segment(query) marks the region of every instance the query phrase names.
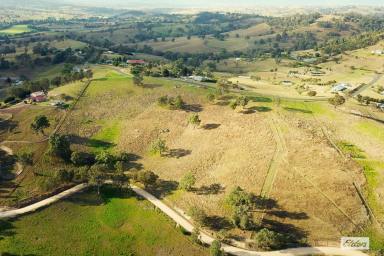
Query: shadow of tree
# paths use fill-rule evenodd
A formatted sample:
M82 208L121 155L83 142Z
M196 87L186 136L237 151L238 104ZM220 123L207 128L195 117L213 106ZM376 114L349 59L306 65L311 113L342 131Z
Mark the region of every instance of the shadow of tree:
M220 106L225 106L229 105L230 102L228 101L219 101L214 104Z
M6 154L8 153L0 149L0 178L3 180L11 180L15 178L15 174L12 172L16 163L16 156Z
M116 144L97 139L87 138L72 134L68 135L68 137L71 142L71 143L75 144L84 145L86 146L98 148L109 149L115 146L116 146Z
M268 209L279 208L279 206L277 202L277 200L270 198L263 197L261 196L253 195L252 197L252 201L255 207L261 209Z
M210 124L206 124L200 127L203 129L208 130L212 130L217 128L221 126L221 124L209 123Z
M228 230L234 227L232 223L227 219L226 218L221 216L214 215L212 216L207 216L204 220L204 225L208 227L210 229L214 231L224 230Z
M297 108L288 107L284 107L285 110L292 112L296 112L308 114L312 114L313 112L309 110Z
M187 112L196 112L194 113L201 112L203 110L202 106L199 104L186 104L183 106L183 110Z
M296 220L307 219L310 217L304 212L290 212L283 210L274 210L272 211L268 211L268 214L270 214L280 218L287 218Z
M0 220L0 240L2 240L5 238L3 237L11 236L15 235L14 227L13 223L7 220ZM3 255L5 254L0 254Z
M0 132L4 132L6 131L13 132L16 127L18 126L18 122L11 120L2 120L0 123Z
M157 88L163 86L160 84L150 84L146 83L140 86L147 89L152 89Z
M193 190L196 194L203 195L208 195L212 194L213 195L221 193L223 193L225 189L220 185L222 184L215 183L208 186L205 185L200 187L201 188L196 188Z
M274 231L285 235L285 247L287 247L308 246L308 243L306 242L308 234L306 231L297 227L292 224L286 223L282 223L278 221L264 218L261 225L263 228L267 228Z
M167 150L169 151L163 155L170 158L180 158L191 154L192 151L191 150L181 149L169 149L171 150Z
M159 179L156 184L156 186L154 186L149 189L151 193L153 193L156 197L161 198L166 197L164 196L170 195L175 191L179 188L178 187L179 183L176 181L163 180Z
M254 107L250 107L242 111L241 112L241 113L246 114L251 114L257 112L268 112L272 110L271 108L263 106L252 106Z
M257 102L272 102L272 99L267 97L257 96L248 96L248 98L250 101Z
M223 95L219 97L218 96L218 100L227 101L229 101L236 98L236 96L232 95Z

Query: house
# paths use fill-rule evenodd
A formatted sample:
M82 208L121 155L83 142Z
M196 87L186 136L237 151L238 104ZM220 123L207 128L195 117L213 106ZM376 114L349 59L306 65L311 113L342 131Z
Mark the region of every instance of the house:
M34 92L30 94L30 99L34 102L42 102L47 100L47 96L44 91L37 91L39 92Z
M372 54L377 55L384 55L384 50L375 50L371 52Z
M127 64L136 65L142 65L146 63L144 60L127 60Z
M285 86L289 86L293 85L293 82L288 80L283 80L285 81L281 81L281 84Z
M345 83L341 83L336 85L330 90L334 93L341 92L347 90L349 87L349 85Z
M190 76L188 78L195 81L200 82L204 82L209 80L209 78L203 76L199 76L194 75Z

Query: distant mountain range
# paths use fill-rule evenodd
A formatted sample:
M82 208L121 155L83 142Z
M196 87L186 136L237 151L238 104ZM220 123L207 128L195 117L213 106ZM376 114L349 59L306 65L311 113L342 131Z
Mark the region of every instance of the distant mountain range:
M232 6L234 7L251 6L266 6L270 5L283 6L313 6L328 5L332 6L351 5L369 5L384 6L383 0L325 0L319 1L297 0L239 0L235 1L231 0L107 0L109 1L101 0L16 0L0 0L0 6L19 7L45 7L45 8L69 5L96 7L117 8L128 8L132 9L149 8L211 8L216 7L216 8Z

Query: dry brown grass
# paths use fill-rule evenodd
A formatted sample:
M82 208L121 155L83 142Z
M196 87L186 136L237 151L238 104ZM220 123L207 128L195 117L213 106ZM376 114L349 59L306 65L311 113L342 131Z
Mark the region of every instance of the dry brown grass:
M269 102L270 111L262 112L254 107L267 106L265 102L251 103L249 107L254 110L246 114L239 110L233 111L227 106L207 104L204 91L185 87L175 88L166 80L150 80L165 86L146 88L133 87L129 79L117 78L98 82L90 86L88 93L80 102L67 124L66 131L89 139L102 128L103 122L118 121L120 125L120 131L114 151L127 151L141 156L140 162L145 170L153 170L165 181L176 183L188 172L193 172L197 176L196 192L169 191L165 199L186 211L192 205L199 205L211 216L215 215L229 217L230 213L224 203L225 196L235 186L240 186L250 192L259 195L277 146L270 122L275 122L279 127L284 144L284 154L277 166L277 176L270 195L278 206L267 211L264 224L309 241L337 241L340 235L353 231L354 225L341 213L344 212L359 225L367 220L364 209L351 183L355 179L364 180L358 168L343 159L327 142L319 129L318 123L304 114L287 111L281 106L272 106ZM202 124L199 129L187 125L187 120L191 112L180 110L172 111L157 106L156 99L166 94L170 96L181 95L188 105L198 110ZM172 154L162 157L155 157L148 154L149 145L158 137L164 138ZM198 193L200 187L219 183L223 189L217 194L206 194ZM249 238L251 233L232 230L234 234ZM255 212L255 222L261 216ZM335 202L340 208L335 207L331 201ZM294 168L305 177L294 172Z

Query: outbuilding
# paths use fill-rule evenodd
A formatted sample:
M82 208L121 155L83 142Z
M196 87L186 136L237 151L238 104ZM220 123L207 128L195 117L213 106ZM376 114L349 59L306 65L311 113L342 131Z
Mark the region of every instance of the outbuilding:
M335 93L344 91L348 89L349 87L349 85L344 83L340 83L340 84L335 85L332 89L331 91Z

